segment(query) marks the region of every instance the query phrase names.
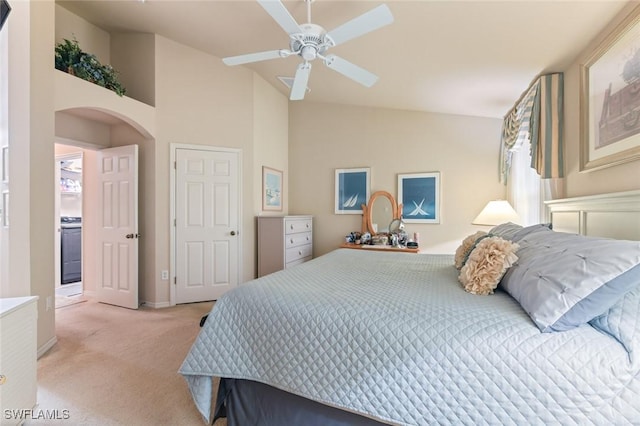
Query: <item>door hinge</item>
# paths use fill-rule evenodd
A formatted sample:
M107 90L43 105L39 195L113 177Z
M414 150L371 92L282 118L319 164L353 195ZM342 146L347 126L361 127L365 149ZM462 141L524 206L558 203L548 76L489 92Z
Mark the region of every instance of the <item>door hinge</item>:
M177 169L177 161L174 161L174 169Z
M177 277L174 276L174 285L178 284L177 283Z

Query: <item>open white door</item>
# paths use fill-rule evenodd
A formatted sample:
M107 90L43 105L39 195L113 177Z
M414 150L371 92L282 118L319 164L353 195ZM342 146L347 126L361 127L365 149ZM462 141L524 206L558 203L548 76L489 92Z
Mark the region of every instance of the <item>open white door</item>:
M175 190L176 226L175 234L176 248L176 303L186 303L212 300L216 300L229 290L237 286L239 273L239 249L240 197L239 152L231 151L216 151L189 149L176 149L176 186Z
M138 179L137 175L138 155L138 145L131 145L100 150L97 157L100 188L100 204L98 212L98 230L99 240L96 291L98 301L132 309L138 309L138 228Z

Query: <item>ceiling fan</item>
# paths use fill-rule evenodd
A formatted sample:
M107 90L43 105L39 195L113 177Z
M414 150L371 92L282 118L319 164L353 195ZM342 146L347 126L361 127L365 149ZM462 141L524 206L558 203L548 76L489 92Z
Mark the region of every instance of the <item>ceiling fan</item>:
M256 0L265 10L287 33L290 39L289 49L272 50L224 58L223 62L230 66L288 57L292 55L299 55L304 61L298 65L290 92L290 100L303 100L306 91L311 69L311 62L317 58L321 58L326 66L367 87L371 87L379 78L374 74L344 59L333 54L326 55L327 50L335 46L392 23L393 17L388 7L383 4L355 18L328 32L319 25L311 23L311 3L315 0L304 0L307 4L307 23L299 25L280 0Z

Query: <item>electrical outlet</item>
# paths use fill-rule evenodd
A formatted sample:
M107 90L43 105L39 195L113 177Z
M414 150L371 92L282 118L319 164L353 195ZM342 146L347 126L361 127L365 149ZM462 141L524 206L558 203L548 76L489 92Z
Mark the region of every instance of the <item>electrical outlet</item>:
M162 270L161 273L161 279L164 280L168 280L169 278L169 272L166 270Z
M48 296L46 299L46 310L48 311L53 309L53 303L52 296Z

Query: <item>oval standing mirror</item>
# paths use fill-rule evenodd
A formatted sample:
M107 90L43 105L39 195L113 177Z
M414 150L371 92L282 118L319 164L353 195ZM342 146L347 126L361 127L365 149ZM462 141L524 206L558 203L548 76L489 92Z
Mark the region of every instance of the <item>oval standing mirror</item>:
M399 218L399 208L394 197L389 192L383 191L377 191L371 195L370 199L367 205L363 207L363 232L368 232L374 235L381 233L389 233L389 226L394 219Z
M385 197L378 197L375 201L371 203L371 216L372 228L378 233L389 233L389 225L393 219L393 216L391 200Z

